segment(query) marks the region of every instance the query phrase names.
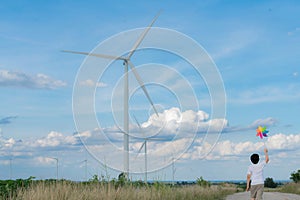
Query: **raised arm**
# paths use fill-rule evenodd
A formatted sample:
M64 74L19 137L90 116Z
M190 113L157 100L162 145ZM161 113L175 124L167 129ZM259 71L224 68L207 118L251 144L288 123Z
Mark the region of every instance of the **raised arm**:
M265 158L265 162L268 163L269 161L268 149L266 147L264 150Z

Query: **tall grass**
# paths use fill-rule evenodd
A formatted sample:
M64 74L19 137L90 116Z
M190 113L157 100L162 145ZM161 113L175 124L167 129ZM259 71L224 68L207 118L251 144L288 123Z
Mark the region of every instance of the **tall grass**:
M299 194L300 196L300 183L289 183L284 185L280 188L279 192L280 191L281 192L288 193Z
M128 185L117 187L109 183L105 184L100 183L86 184L70 182L61 182L48 184L42 183L34 184L26 189L20 189L17 193L16 199L29 200L97 200L109 200L113 199L136 200L157 200L161 199L166 200L183 199L190 200L194 199L209 200L224 199L229 194L236 192L236 187L229 187L213 186L204 188L197 185L187 186L176 186L174 187L163 184L137 187L133 185Z

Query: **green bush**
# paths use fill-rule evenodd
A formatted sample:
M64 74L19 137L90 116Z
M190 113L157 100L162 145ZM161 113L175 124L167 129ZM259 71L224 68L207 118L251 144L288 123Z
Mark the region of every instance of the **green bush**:
M296 172L291 173L291 175L290 179L294 181L296 183L300 183L300 169Z
M89 182L95 183L100 181L99 177L97 176L99 175L93 175L93 176L90 180L89 178Z
M264 182L264 186L270 188L275 188L279 185L278 184L274 182L273 178L267 177L269 178L266 178Z
M211 183L203 179L202 175L200 178L197 178L196 182L199 186L204 187L210 187L211 185Z
M10 199L15 197L17 193L17 190L21 188L23 189L23 188L25 189L31 186L33 179L35 179L36 178L31 176L27 179L23 179L9 180L0 180L0 199Z

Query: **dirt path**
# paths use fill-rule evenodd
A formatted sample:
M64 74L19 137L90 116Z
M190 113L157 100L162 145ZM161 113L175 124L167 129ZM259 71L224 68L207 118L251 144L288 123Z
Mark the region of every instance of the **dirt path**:
M300 200L300 195L290 194L285 193L271 192L264 192L263 196L263 200ZM238 193L231 195L226 198L226 200L250 200L250 192L244 192L242 193Z

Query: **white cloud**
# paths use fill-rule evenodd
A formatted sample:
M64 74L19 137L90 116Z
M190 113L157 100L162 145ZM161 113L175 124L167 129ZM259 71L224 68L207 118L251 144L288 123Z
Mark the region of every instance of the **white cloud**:
M10 148L14 146L16 142L15 139L11 138L8 139L0 138L0 141L1 147L6 148Z
M37 74L33 76L31 75L26 74L22 72L17 72L5 70L0 70L0 86L5 87L18 87L36 89L53 89L66 86L66 83L60 80L56 80L44 74Z
M271 117L267 117L269 118L255 120L250 126L251 128L255 128L259 126L267 126L269 127L275 125L277 122L277 120Z
M39 157L35 157L34 160L35 162L34 163L39 166L42 165L51 165L56 163L56 160L53 158L49 157L37 156Z
M159 132L164 135L169 134L173 134L180 133L184 132L186 134L190 134L190 133L194 134L198 132L206 132L210 126L211 131L217 131L222 130L223 127L227 126L228 123L226 119L209 119L209 115L203 111L199 110L200 111L191 111L193 110L182 111L178 108L175 107L168 110L164 110L158 117L154 114L150 116L147 122L142 123L142 128L146 132Z
M266 144L267 144L268 148L273 149L279 150L284 149L291 149L300 148L300 135L292 135L294 134L289 135L285 135L281 133L279 134L274 135L270 137L269 137Z
M74 137L80 137L87 138L92 136L92 135L91 131L85 131L78 133L74 134Z
M209 127L214 131L222 130L225 125L226 132L241 130L244 128L233 128L229 126L226 119L209 119L209 115L202 111L191 111L193 110L182 111L178 108L172 108L159 113L159 117L152 115L146 122L142 123L141 129L136 125L130 125L130 134L140 138L130 138L130 150L136 153L144 140L142 132L146 133L146 137L153 137L157 140L148 139L148 152L153 154L161 156L183 152L184 150L192 145L192 155L186 154L182 157L194 159L202 157L210 152L213 146L203 138L197 138L192 144L194 136L202 136L197 133L205 133ZM106 128L96 128L71 135L67 135L54 131L49 132L46 136L36 139L31 139L23 141L18 141L13 138L6 139L2 137L0 138L1 150L6 152L10 151L21 152L18 156L24 155L31 156L28 152L41 152L58 150L70 150L82 145L82 141L88 148L92 146L95 151L105 152L102 148L112 149L116 147L122 151L123 145L123 137L124 135L117 126ZM221 141L215 147L214 152L206 158L211 159L233 156L234 156L255 150L255 148L264 145L260 142L255 144L251 142L233 143L230 141ZM284 135L277 134L268 138L267 145L272 149L296 147L299 142L299 135L292 135L288 137ZM244 129L245 130L258 125L263 125L272 126L276 121L272 118L258 119Z
M11 149L17 142L14 138L10 138L8 139L3 137L1 133L1 128L0 131L0 150L3 149L1 150L6 149Z
M77 143L78 141L76 137L72 136L65 136L61 133L55 132L56 131L51 131L46 137L36 140L33 144L33 146L38 147L56 147L62 145L73 145Z
M81 81L79 84L83 86L92 87L96 87L94 86L102 88L107 86L107 84L102 82L94 82L94 81L90 79L88 79L84 81Z
M148 137L147 144L149 163L149 169L154 169L160 166L164 159L174 156L176 158L188 149L192 144L196 135L200 132L206 132L210 126L212 131L222 130L223 126L228 124L226 119L209 119L209 115L203 111L194 111L190 110L182 111L178 108L171 108L162 112L157 117L156 114L151 115L147 121L141 124L141 128L136 124L130 124L130 135L136 137L130 137L130 141L129 148L132 155L130 159L133 159L144 141L144 137ZM90 131L86 131L75 135L80 135L83 142L92 154L96 157L100 159L106 158L107 164L112 164L115 168L119 168L122 161L123 151L123 137L124 135L116 125L105 129L95 129ZM137 159L132 162L142 162L142 155ZM121 159L117 162L113 159L119 158Z
M73 154L83 146L79 140L79 136L86 142L85 144L88 149L96 158L106 162L110 166L117 168L122 162L123 154L123 134L119 132L112 132L118 129L113 127L110 132L106 129L96 129L70 135L66 135L62 133L51 131L44 137L36 139L27 139L23 141L19 141L13 138L6 139L2 137L0 139L0 150L5 159L11 156L18 158L27 158L31 157L36 163L44 165L52 164L56 161L48 157L57 157L57 151L62 160L67 155ZM192 140L186 131L182 137L165 140L148 140L147 145L149 161L149 169L153 169L160 166L162 161L167 164L172 156L178 157L185 149L190 147L189 151L182 155L182 161L203 159L212 160L225 160L248 159L249 155L255 152L261 153L264 145L262 139L257 142L250 141L238 142L233 142L229 140L219 141L213 148L213 144L206 142L205 138L196 138L192 145ZM175 130L179 123L185 123L184 130L190 130L186 127L192 124L193 127L198 120L201 123L211 123L216 127L218 123L213 120L208 120L208 114L201 111L196 112L190 111L180 112L180 110L174 108L161 113L161 118L156 119L147 125L151 126L164 124L162 121L166 122L170 122ZM295 155L300 153L300 134L295 134L287 135L280 133L271 136L266 139L266 146L270 149L270 154L273 160L285 159L289 154L287 152L295 152ZM135 155L141 146L144 140L139 138L139 140L130 138L130 150L132 162L138 162L137 166L132 166L132 169L139 171L139 167L143 166L143 158L142 154L136 159ZM109 135L111 142L106 138L105 134ZM261 121L272 122L272 120L256 120ZM67 153L64 155L59 153L61 152ZM171 127L172 126L168 126L168 131Z
M182 158L195 160L199 159L216 160L225 160L234 159L240 157L244 157L253 153L259 152L263 153L264 144L268 148L271 155L277 158L283 158L287 156L286 150L293 151L300 151L300 145L299 147L300 139L300 134L293 134L287 135L280 133L269 137L268 138L265 143L261 141L255 143L250 141L235 143L228 140L218 142L215 146L211 152L212 144L206 143L200 145L196 143ZM276 154L272 154L275 150Z

